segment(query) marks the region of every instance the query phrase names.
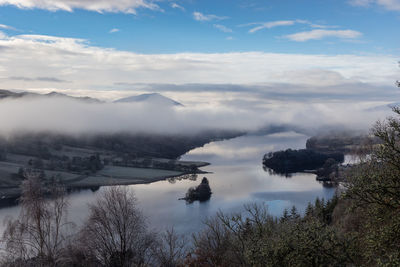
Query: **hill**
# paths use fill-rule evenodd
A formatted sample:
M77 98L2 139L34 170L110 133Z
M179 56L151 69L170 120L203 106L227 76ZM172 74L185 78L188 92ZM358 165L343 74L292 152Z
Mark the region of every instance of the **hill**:
M135 96L132 96L124 98L114 101L114 103L121 103L142 102L151 103L154 104L161 105L166 106L164 105L173 106L183 106L182 104L174 100L164 96L158 93L151 93L147 94L143 94Z
M12 98L12 99L29 97L32 98L61 98L72 99L86 102L91 103L99 103L103 102L99 100L98 99L85 96L86 97L79 97L69 96L69 95L57 92L54 91L46 94L42 94L27 92L15 92L7 90L0 90L0 100L4 99L8 99Z

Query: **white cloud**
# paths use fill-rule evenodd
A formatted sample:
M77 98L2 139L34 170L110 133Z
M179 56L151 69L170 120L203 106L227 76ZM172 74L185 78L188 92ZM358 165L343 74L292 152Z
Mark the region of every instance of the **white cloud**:
M400 0L350 0L350 2L352 5L361 6L369 6L373 4L381 6L388 10L400 11Z
M120 31L120 29L116 28L114 28L110 30L109 33L115 33Z
M249 30L249 33L254 33L261 30L266 29L270 29L275 27L284 26L292 26L297 24L301 24L306 25L312 28L325 29L334 28L338 28L338 26L334 26L318 24L313 23L307 20L295 19L297 20L283 20L277 21L263 22L251 23L240 25L238 26L256 26Z
M167 54L140 54L91 46L86 40L37 35L20 35L0 39L0 81L3 89L22 89L49 88L55 90L68 89L73 90L114 90L118 85L118 88L149 90L148 84L252 84L267 84L282 83L311 86L315 88L322 86L331 86L360 83L386 85L391 86L398 77L397 59L391 56L319 55L285 54L255 52L235 53L189 53ZM47 79L32 79L32 77L47 77ZM69 83L53 82L57 80L62 81Z
M228 17L224 16L219 16L211 14L204 14L200 12L193 12L193 18L198 21L206 21L221 20L228 19Z
M294 20L283 20L279 21L275 21L262 23L256 23L246 24L249 25L255 25L259 24L258 26L254 27L249 30L249 33L254 33L263 29L269 29L280 26L291 26L295 24L297 22Z
M293 41L302 42L312 40L318 40L329 37L333 37L347 39L354 39L358 38L362 36L362 33L352 30L324 30L318 29L316 30L306 31L293 34L287 35L285 37Z
M375 1L373 0L349 0L349 3L353 5L360 6L367 6L371 4L371 3Z
M212 53L140 54L91 46L86 40L36 35L21 35L0 39L0 80L2 88L46 92L55 90L74 95L83 95L111 99L152 91L160 92L186 105L183 111L151 107L107 104L95 105L72 104L67 101L41 101L23 102L18 100L0 103L0 118L1 132L25 128L38 130L55 129L61 132L134 130L138 131L167 132L195 130L209 126L214 127L247 129L270 123L290 123L306 127L315 127L316 122L346 123L351 126L362 124L367 127L377 118L361 112L367 103L359 104L358 100L377 101L392 100L397 93L394 82L398 76L397 59L392 56L376 55L313 55L252 52L238 53Z
M316 24L310 23L310 25L309 23L310 27L314 28L323 29L327 29L338 28L338 26L332 26L328 25Z
M1 31L0 32L0 39L4 39L7 38L7 35Z
M179 9L183 11L185 11L185 8L182 6L178 4L173 2L173 3L170 4L171 7L175 9Z
M232 29L227 27L223 25L217 24L212 25L217 29L223 32L228 33L232 33L233 31Z
M17 30L15 28L8 25L0 24L0 29L9 30Z
M22 9L43 9L47 10L54 11L62 10L71 12L75 9L82 9L99 12L120 12L125 13L136 14L136 10L140 8L144 8L154 10L158 10L161 8L151 0L111 0L113 1L105 0L36 0L0 0L0 5L12 5Z

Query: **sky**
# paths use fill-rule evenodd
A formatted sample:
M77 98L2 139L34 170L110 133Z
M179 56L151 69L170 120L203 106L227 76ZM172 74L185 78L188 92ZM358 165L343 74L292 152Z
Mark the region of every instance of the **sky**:
M328 0L324 1L312 0L199 0L168 1L134 0L117 0L113 1L99 0L0 0L0 30L10 36L25 34L43 35L84 39L94 46L148 54L193 52L208 53L218 53L259 51L272 53L339 54L399 54L399 45L398 27L399 23L400 1L396 0Z
M396 31L398 27L400 4L399 0L329 0L325 1L309 0L236 0L201 1L191 0L183 1L119 0L115 1L93 0L76 1L72 0L0 0L2 31L9 35L32 34L87 39L93 46L108 47L140 53L165 53L196 52L215 53L253 51L284 53L387 53L391 54L399 52L398 44L399 38Z
M255 114L290 107L293 113L300 109L305 112L311 105L321 114L335 113L341 104L354 109L346 111L360 120L363 111L373 109L400 100L399 92L394 84L400 77L398 62L400 58L400 37L398 29L400 24L400 0L183 0L0 0L0 84L2 89L43 93L57 91L78 96L86 95L108 101L140 93L159 92L188 106L208 110L227 110ZM346 119L346 115L342 114L334 120ZM291 118L297 117L292 114L287 116Z

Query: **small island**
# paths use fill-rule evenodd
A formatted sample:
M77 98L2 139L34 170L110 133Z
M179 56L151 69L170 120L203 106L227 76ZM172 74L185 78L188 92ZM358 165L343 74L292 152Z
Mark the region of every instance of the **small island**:
M189 203L193 203L195 201L199 201L201 202L206 201L210 199L212 194L208 179L205 177L202 178L201 184L196 187L193 187L189 188L187 193L186 194L185 198L181 198L181 200L185 200Z

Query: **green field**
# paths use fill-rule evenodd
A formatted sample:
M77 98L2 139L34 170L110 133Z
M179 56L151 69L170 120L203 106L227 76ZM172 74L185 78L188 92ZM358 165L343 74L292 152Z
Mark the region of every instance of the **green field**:
M179 176L183 174L182 172L168 170L145 168L122 167L116 166L105 166L103 169L94 174L85 175L66 172L45 170L45 179L49 180L53 177L70 188L96 187L100 186L115 185L143 184L166 179L172 177ZM0 198L16 196L20 194L20 185L22 180L14 177L18 170L23 165L7 162L0 162Z

